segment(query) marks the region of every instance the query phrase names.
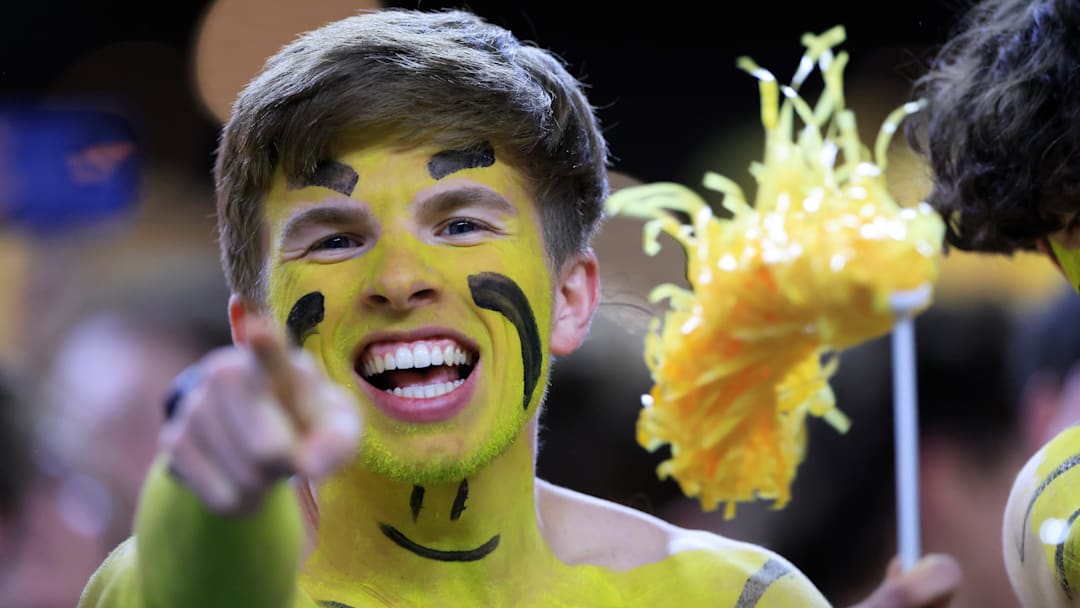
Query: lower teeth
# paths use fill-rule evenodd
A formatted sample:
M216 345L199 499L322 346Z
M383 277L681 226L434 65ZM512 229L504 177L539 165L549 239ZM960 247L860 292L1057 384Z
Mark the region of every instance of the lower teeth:
M462 378L451 382L445 382L426 385L389 388L385 389L387 393L406 398L431 398L445 394L459 387L464 381Z

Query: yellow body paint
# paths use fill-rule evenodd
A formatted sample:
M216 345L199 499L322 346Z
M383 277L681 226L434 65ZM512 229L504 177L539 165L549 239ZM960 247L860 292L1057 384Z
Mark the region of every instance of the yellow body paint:
M1004 557L1011 584L1024 605L1051 607L1080 605L1080 532L1077 528L1080 499L1080 426L1073 426L1061 432L1034 455L1017 476L1006 505L1003 534Z
M433 148L368 147L343 150L317 185L290 185L279 174L266 204L270 239L269 286L271 314L285 324L292 314L303 347L314 354L331 378L357 394L365 423L363 446L355 461L313 487L315 537L305 558L296 534L302 511L282 481L259 513L238 522L212 514L160 467L153 470L135 538L108 560L89 587L81 608L124 608L151 604L158 607L249 605L250 589L261 589L260 608L403 606L654 607L660 605L753 607L828 606L807 578L769 551L707 534L683 531L601 502L600 506L580 498L539 500L535 474L535 417L549 372L548 354L559 286L547 268L537 211L518 171L498 162L471 164L447 172L444 154L438 172L429 170L428 161L443 151ZM467 401L449 399L430 421L371 390L378 378L362 355L380 341L396 343L418 335L431 339L448 335L474 356ZM554 549L553 535L571 538L573 547ZM394 376L395 383L411 382L421 376L412 371ZM199 555L230 555L208 567ZM482 276L482 289L469 280Z

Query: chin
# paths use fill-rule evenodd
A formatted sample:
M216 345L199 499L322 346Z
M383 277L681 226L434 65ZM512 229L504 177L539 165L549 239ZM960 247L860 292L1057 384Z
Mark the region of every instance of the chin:
M427 441L413 436L410 440L398 442L392 447L379 436L371 435L365 438L361 452L361 460L365 466L375 473L395 481L424 485L443 483L454 483L475 475L508 449L513 444L521 428L515 430L507 429L490 438L484 443L471 447L458 441L452 448L444 442Z

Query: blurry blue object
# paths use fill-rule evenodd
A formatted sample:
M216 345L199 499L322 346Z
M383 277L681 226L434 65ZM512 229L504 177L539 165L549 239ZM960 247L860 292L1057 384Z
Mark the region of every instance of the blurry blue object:
M139 160L135 137L128 121L121 115L98 111L80 111L0 106L0 225L19 228L40 234L53 234L116 217L131 210L135 206L139 181Z

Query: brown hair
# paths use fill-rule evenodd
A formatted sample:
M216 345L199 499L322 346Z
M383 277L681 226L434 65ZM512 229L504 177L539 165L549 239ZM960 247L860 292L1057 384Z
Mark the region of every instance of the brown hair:
M394 141L462 147L486 140L508 157L506 161L526 175L540 208L549 261L556 269L573 253L586 248L602 217L602 203L608 193L606 144L581 82L569 74L561 59L466 11L454 10L428 12L387 9L355 15L304 34L269 59L260 74L240 93L222 133L215 168L221 257L230 289L255 304L265 305L265 261L262 204L275 169L280 166L291 181L308 176L343 135L393 136Z

